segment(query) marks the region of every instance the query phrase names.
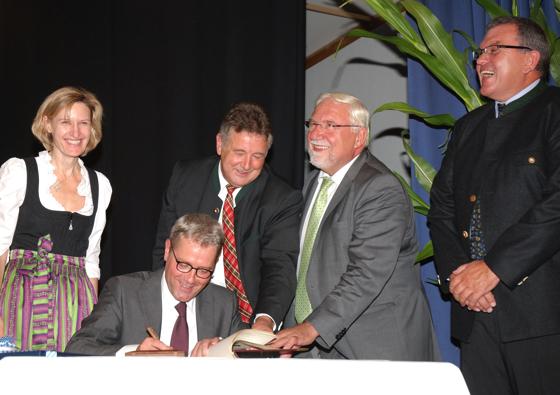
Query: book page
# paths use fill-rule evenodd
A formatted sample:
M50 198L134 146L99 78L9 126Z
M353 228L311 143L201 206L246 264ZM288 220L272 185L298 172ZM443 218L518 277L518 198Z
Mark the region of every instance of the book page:
M209 348L208 357L216 357L235 358L233 350L235 344L239 342L245 342L254 347L259 347L264 345L274 339L276 337L273 333L261 331L253 329L243 329L222 340L213 346Z

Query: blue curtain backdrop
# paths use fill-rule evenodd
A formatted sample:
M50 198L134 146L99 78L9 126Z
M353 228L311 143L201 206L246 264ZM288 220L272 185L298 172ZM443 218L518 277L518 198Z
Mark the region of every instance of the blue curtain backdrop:
M413 60L408 60L408 104L432 114L448 113L458 118L467 112L461 101L444 88L425 70L421 64ZM441 21L446 31L461 30L471 35L476 43L480 43L484 37L486 24L491 20L475 0L421 0ZM442 354L444 360L459 365L459 349L450 341L450 303L443 300L438 288L425 282L425 286L430 304ZM428 160L438 170L442 157L442 151L439 147L444 143L446 135L446 129L433 129L418 121L410 118L409 125L412 146L416 153ZM554 13L553 0L542 0L543 8L549 24L558 35L560 29ZM418 215L417 219L418 239L423 246L430 239L425 217ZM424 281L435 278L436 274L434 264L430 262L422 266L422 276ZM529 16L530 0L518 0L519 14L523 16ZM462 36L456 33L454 37L455 44L460 51L469 46ZM414 179L413 184L413 189L428 201L428 196ZM506 10L511 10L511 0L498 0L497 3ZM470 79L473 87L479 87L473 71Z

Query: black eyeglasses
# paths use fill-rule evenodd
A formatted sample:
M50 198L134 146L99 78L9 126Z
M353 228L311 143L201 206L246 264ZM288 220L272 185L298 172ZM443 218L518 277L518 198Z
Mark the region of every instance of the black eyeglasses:
M305 124L306 128L311 129L317 127L321 127L323 130L332 131L338 128L347 127L363 127L359 125L343 124L337 124L331 121L318 122L313 120L308 120L303 123Z
M524 46L510 45L498 44L494 44L488 46L484 48L478 48L473 51L473 57L475 61L483 54L487 54L492 56L498 53L502 48L509 49L518 49L531 51L534 49Z
M176 256L174 252L173 246L174 245L170 244L170 248L174 258L176 262L176 267L179 272L184 273L188 273L194 270L196 276L202 279L207 279L211 277L213 273L213 270L202 268L195 268L190 264L186 262L179 261Z

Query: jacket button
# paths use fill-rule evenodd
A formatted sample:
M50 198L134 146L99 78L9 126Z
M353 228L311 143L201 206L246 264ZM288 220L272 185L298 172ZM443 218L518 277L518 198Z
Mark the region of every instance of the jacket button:
M529 158L528 156L528 160L527 158L529 164L534 164L536 163L536 159L534 157L530 156Z
M213 211L216 215L217 214L220 212L220 209L218 208L214 208Z
M473 194L469 196L469 201L472 203L476 202L477 198L478 197L474 194Z
M469 237L469 235L468 231L464 230L462 233L463 238L465 238L465 239Z

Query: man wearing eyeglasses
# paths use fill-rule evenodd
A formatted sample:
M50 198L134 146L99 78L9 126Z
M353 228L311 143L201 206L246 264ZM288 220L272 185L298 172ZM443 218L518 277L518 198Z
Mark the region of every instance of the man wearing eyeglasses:
M245 327L239 316L235 295L229 290L209 283L224 239L220 223L205 214L187 214L176 221L165 244L165 268L152 272L139 272L111 278L106 284L91 315L84 320L81 329L74 335L66 348L66 352L94 355L123 355L126 351L167 350L176 349L197 355L196 346L198 340L210 338L225 337ZM181 339L176 328L182 319L186 328ZM147 328L153 328L156 332L148 335Z
M414 265L417 248L412 205L403 187L395 176L368 151L369 112L355 96L339 93L327 93L320 96L310 120L306 124L308 128L307 143L310 161L318 170L312 173L303 191L306 203L301 228L301 245L298 263L298 280L295 299L286 319L287 328L279 332L273 345L286 348L310 346L312 350L303 357L331 359L377 359L430 361L439 357L427 302L421 283L418 265Z
M501 17L489 23L485 37L475 55L481 94L492 101L457 120L440 170L432 186L429 220L435 255L442 291L452 295L452 336L460 341L462 370L472 394L558 394L560 384L560 243L560 89L546 86L550 57L549 44L543 30L535 23L525 18Z
M298 227L302 204L301 193L290 186L274 174L265 161L273 139L270 123L266 114L260 106L252 103L238 103L232 107L224 119L216 136L216 149L217 155L199 160L180 160L175 166L163 199L153 254L153 270L163 266L164 242L175 219L188 212L204 212L223 223L226 236L224 254L220 255L212 282L234 290L238 295L241 318L255 329L270 331L278 329L288 309L294 294L296 278L296 262L298 250Z

